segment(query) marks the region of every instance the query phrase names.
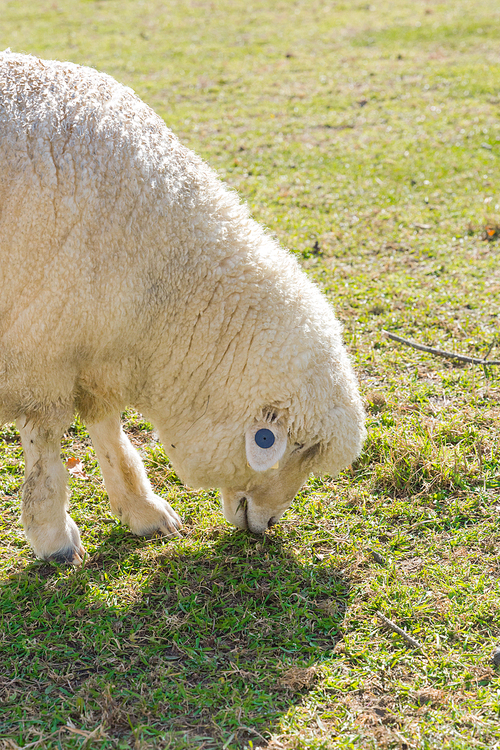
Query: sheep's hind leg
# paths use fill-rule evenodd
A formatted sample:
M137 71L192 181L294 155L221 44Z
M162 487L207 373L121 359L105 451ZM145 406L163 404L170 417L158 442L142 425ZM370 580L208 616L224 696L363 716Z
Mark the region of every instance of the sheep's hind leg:
M164 499L154 493L139 455L132 445L122 429L119 416L112 415L96 423L87 425L99 462L110 501L112 512L128 525L131 531L138 536L151 536L155 534L170 535L179 535L178 530L182 524L179 516Z
M25 534L38 558L76 564L81 564L85 551L81 543L78 527L67 512L68 502L67 474L60 457L60 439L65 427L52 429L38 421L36 415L31 418L24 416L17 421L25 456L25 482L23 486L23 497L21 519Z

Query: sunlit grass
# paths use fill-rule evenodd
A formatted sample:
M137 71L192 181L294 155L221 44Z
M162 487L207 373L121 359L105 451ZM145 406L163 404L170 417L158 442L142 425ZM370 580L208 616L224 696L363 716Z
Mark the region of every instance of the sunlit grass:
M182 139L214 167L323 288L340 316L366 402L369 434L362 457L336 480L311 478L279 525L262 540L233 530L222 517L218 493L183 489L150 425L132 411L124 415L126 428L143 456L152 484L184 517L182 539L137 540L112 516L92 448L83 425L77 420L62 441L62 456L82 458L88 479L71 479L71 510L89 555L78 571L35 561L18 524L23 462L17 434L11 425L2 430L1 457L0 737L9 749L39 741L39 748L129 748L319 750L334 748L494 748L500 743L498 670L490 660L499 632L500 386L498 370L457 364L390 342L384 330L450 351L499 359L499 243L484 240L484 226L500 223L500 72L498 61L500 10L493 0L434 3L400 0L371 3L284 2L141 2L95 0L19 3L0 0L0 47L97 66L135 89ZM378 609L423 644L415 652L375 616Z

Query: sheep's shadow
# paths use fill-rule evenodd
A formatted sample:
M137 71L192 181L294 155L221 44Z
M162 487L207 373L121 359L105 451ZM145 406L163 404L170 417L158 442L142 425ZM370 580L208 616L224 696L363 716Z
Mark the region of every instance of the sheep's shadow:
M350 583L323 561L300 564L290 546L271 536L262 543L242 532L226 531L189 551L174 542L164 545L162 553L154 556L150 570L144 561L145 543L116 528L84 567L69 574L57 566L35 563L3 584L3 596L22 604L16 612L11 609L7 632L14 634L9 645L18 650L16 679L6 674L8 684L28 693L36 679L38 705L51 701L60 692L59 716L88 732L101 724L108 738L161 738L183 748L231 748L266 745L264 738L275 731L283 714L302 703L320 675L319 664L335 657L334 648L347 605ZM32 636L46 626L51 627L42 653ZM21 722L0 723L0 737L21 728ZM59 613L58 622L48 622L47 612ZM129 586L129 604L122 604ZM114 602L113 591L121 593Z

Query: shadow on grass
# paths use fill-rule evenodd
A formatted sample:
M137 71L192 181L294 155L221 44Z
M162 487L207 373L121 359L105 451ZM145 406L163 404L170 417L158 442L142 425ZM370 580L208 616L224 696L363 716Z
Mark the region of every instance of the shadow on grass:
M59 747L57 730L69 721L86 733L102 726L101 740L94 746L114 748L137 746L187 748L231 748L267 745L264 738L277 729L280 718L291 708L301 704L314 685L324 661L335 658L333 650L348 602L349 584L337 571L325 565L299 565L290 547L274 535L258 542L245 533L225 531L202 542L162 542L162 551L148 557L148 544L116 527L85 567L69 571L59 566L37 563L2 584L3 668L0 677L0 737L9 737L21 746L42 735L44 748ZM85 735L64 732L64 748L81 747Z

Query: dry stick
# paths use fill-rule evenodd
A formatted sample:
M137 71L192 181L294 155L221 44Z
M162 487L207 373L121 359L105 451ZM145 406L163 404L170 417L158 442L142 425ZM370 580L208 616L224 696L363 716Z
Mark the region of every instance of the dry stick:
M382 332L389 338L400 343L413 347L413 348L439 356L458 360L464 362L485 366L500 365L500 361L491 361L491 360L475 358L449 352L426 346L398 336L387 331Z
M40 736L39 739L21 747L8 738L5 739L12 743L12 747L18 750L24 750L27 748L35 748L50 738L58 734L65 730L86 738L83 743L82 747L91 739L99 739L97 735L101 732L102 725L99 725L96 729L91 732L64 725L45 737Z
M494 339L493 340L488 350L484 356L484 360L486 361L491 352L495 345L496 345L497 341L498 340ZM485 378L488 379L488 371L486 365L483 366Z
M240 724L238 729L242 729L247 732L252 733L260 738L265 742L267 742L266 738L264 736L254 729L250 727L243 725Z
M378 609L376 612L377 617L388 627L394 632L398 634L413 648L418 649L422 649L422 645L418 641L408 634L408 633L382 614Z
M494 339L493 340L487 352L484 356L484 360L486 360L495 345L496 345L497 341L498 340Z

